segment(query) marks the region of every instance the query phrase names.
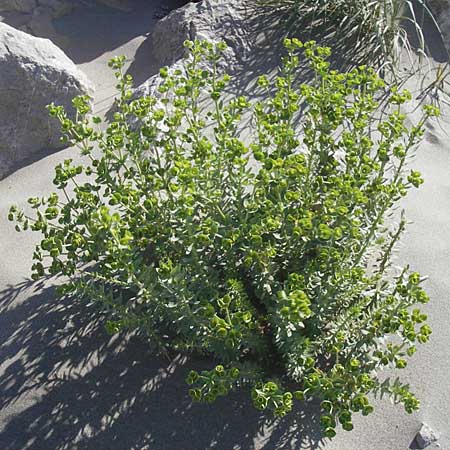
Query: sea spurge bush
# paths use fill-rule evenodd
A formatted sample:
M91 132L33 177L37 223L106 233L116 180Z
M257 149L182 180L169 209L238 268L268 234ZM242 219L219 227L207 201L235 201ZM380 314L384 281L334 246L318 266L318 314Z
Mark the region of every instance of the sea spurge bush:
M61 291L101 303L109 314L107 328L112 334L126 328L141 328L159 350L193 351L214 356L218 364L214 369L188 373L187 381L193 400L210 402L236 388L250 389L254 407L283 416L292 410L296 402L317 398L323 403L322 425L328 437L334 436L337 424L350 431L353 412L372 413L369 394L389 394L409 412L418 408L418 401L400 381L380 381L378 374L383 367L404 367L419 343L427 342L431 331L421 310L413 305L428 302L419 274L391 268L391 254L406 224L402 215L398 226L384 221L398 200L423 181L418 171L406 171L406 161L423 134L425 120L438 111L427 106L420 122L408 130L401 107L411 97L407 92L389 91L371 68L359 67L346 74L329 69L329 49L294 39L285 41L286 53L279 75L273 82L263 75L258 81L261 101L251 102L244 96L227 97L224 91L230 79L216 68L225 44L187 43L190 53L182 70L161 69L160 97L132 98L130 78L122 74L123 59L117 58L110 63L117 73L120 96L114 119L103 131L95 125L101 120L89 117L89 99L82 97L75 100L79 120L72 122L61 107L51 106L49 112L60 120L69 142L79 147L85 161L80 165L68 160L57 166L54 181L58 193L30 200L31 214L11 208L10 218L17 221L18 230L29 228L44 235L34 254L33 277L37 279L49 274L66 276ZM298 86L294 79L302 50L316 76L313 82ZM390 96L391 110L380 120L375 120L380 94ZM249 137L240 139L243 122ZM205 98L210 100L211 107L203 107Z

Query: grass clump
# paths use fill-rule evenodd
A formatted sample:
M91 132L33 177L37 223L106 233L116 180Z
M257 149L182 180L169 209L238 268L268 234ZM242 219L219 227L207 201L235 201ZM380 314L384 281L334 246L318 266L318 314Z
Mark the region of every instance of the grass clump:
M434 11L439 9L435 3L445 3L442 1L434 2L432 9L425 0L418 0L414 2L407 0L257 0L261 5L278 9L287 13L287 33L292 34L297 31L304 33L306 29L313 34L323 33L325 38L334 43L349 63L354 65L369 64L378 68L382 67L397 75L401 49L406 49L411 55L413 51L423 56L428 55L427 46L424 37L424 24L426 20L432 23L435 29L440 32L440 28L435 18Z
M282 68L274 83L263 75L257 80L263 99L253 103L241 95L226 100L224 91L231 78L216 70L225 43L187 42L190 53L182 70L161 69L161 98L143 97L132 100L130 77L122 75L123 59L117 58L110 63L117 73L120 93L119 110L104 131L96 126L100 119L90 117L87 97L74 100L79 119L71 121L61 107L51 106L49 112L60 120L69 142L79 147L85 163L75 164L71 159L56 167L54 182L58 191L45 198L30 198L31 214L11 207L10 216L19 231L30 228L43 236L34 253L33 278L38 279L49 274L67 277L60 291L100 303L108 314L107 329L112 333L135 328L145 331L151 343L162 352L173 350L211 355L217 362L215 369L189 373L187 380L193 400L209 403L235 389L248 388L255 407L282 416L291 412L295 402L320 398L322 409L321 422L326 436L333 437L339 422L345 430L352 430L352 413L368 414L373 411L368 394L389 395L412 413L420 404L404 383L380 380L379 371L387 367L403 368L419 343L428 341L431 330L417 305L428 302L419 273L391 268L391 255L406 223L402 217L398 226L386 226L385 218L400 199L423 182L419 172L407 170L406 161L422 137L427 117L437 114L435 107L426 106L422 119L409 130L399 107L409 99L411 94L388 89L372 68L362 66L344 74L329 68L330 49L288 38ZM296 87L293 82L302 51L316 75L313 82ZM388 95L392 111L380 121L374 119L379 94ZM240 133L245 116L252 116L248 140L242 141ZM296 119L302 105L306 107L302 128L297 130ZM199 105L204 95L210 99L213 108L205 110Z

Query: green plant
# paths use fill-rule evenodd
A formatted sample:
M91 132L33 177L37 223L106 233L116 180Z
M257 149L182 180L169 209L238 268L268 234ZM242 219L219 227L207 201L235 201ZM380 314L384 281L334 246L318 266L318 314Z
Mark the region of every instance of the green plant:
M424 56L427 54L427 46L424 37L424 21L426 15L428 21L432 22L435 28L440 32L440 27L435 19L434 12L426 0L418 0L415 8L413 2L406 0L258 0L260 5L287 11L289 28L287 32L291 34L296 30L304 31L305 27L317 31L325 26L329 39L340 42L349 53L348 57L355 65L368 63L378 68L387 66L393 75L398 75L400 53L403 48L410 54L414 51ZM414 34L414 46L410 41ZM432 6L437 9L436 5Z
M406 225L403 216L397 227L385 224L386 215L411 186L418 187L423 181L418 171L405 172L407 159L422 136L426 119L438 112L433 106L426 106L421 121L408 131L400 106L410 98L409 92L388 91L392 111L380 121L375 120L377 97L387 89L374 70L363 66L344 74L329 69L329 49L291 39L284 40L287 53L275 82L262 75L258 80L263 99L254 103L240 95L226 101L224 91L231 77L216 70L225 43L187 42L190 53L183 70L161 69L161 98L147 97L132 99L131 78L122 74L123 58L116 58L111 62L119 81L118 111L104 132L96 128L100 118L89 119L89 100L83 96L73 101L80 117L72 122L61 107L50 105L50 113L59 119L70 143L78 146L86 163L78 165L69 160L57 166L54 182L59 192L46 197L29 199L34 215L11 207L10 220L16 220L18 231L29 228L44 235L34 254L33 279L49 274L69 277L59 291L98 301L109 313L107 328L112 334L126 328L141 328L160 350L192 351L212 355L221 363L214 369L190 373L187 378L193 400L210 402L241 386L250 386L255 407L282 416L290 411L297 400L321 398L323 414L321 421L327 436L333 437L337 422L350 431L352 412L361 411L365 416L373 410L367 394L389 394L409 412L418 407L418 401L401 382L380 381L377 372L387 366L404 367L417 342L426 342L431 332L423 313L412 305L429 301L418 274L404 269L397 273L390 264L393 249ZM294 80L301 48L316 75L313 83L296 86ZM245 115L252 117L248 141L239 139ZM300 132L296 125L302 105L306 105ZM205 96L211 100L211 108L200 107Z

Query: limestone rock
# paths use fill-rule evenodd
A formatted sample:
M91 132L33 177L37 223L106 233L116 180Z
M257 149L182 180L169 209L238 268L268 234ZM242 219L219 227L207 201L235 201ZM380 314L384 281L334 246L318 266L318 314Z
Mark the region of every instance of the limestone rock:
M223 40L230 46L225 56L228 70L232 70L238 63L241 57L245 56L250 48L247 29L248 18L245 17L242 0L204 0L200 2L189 3L182 7L173 11L157 23L150 37L152 41L153 55L158 66L171 65L182 57L185 51L183 44L184 40L206 39L213 42Z
M152 51L152 64L156 67L170 66L172 70L185 70L181 59L187 54L183 44L185 40L207 40L211 42L225 41L228 47L221 62L223 68L228 74L237 70L242 60L251 50L250 34L247 28L248 20L248 14L245 8L245 0L194 0L182 7L174 10L158 22L149 38ZM133 98L150 95L160 97L158 89L162 81L157 73L136 88L133 93ZM112 107L110 114L115 111L116 106ZM135 127L139 123L133 123Z
M62 51L47 39L36 38L0 22L0 178L6 176L18 164L40 150L52 150L61 148L59 122L49 117L45 106L52 102L65 107L69 114L74 114L71 102L74 96L92 93L91 85L86 77Z
M133 97L134 99L147 96L152 96L158 98L163 97L158 91L159 88L164 81L158 73L152 76L139 86L133 91ZM184 74L184 68L180 61L178 61L171 65L171 70L174 71L179 70Z

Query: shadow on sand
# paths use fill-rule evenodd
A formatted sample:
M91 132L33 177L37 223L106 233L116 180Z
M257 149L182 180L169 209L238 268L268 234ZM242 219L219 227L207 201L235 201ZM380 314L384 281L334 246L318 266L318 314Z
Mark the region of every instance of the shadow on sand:
M172 10L185 4L188 0L140 0L132 0L130 11L126 12L99 5L93 5L87 6L82 2L69 14L54 21L55 30L61 37L60 42L56 42L76 64L82 64L93 60L103 54L117 49L139 36L148 36L157 20ZM152 56L148 55L148 61Z
M69 298L57 300L53 288L24 282L21 286L12 286L0 293L0 362L0 449L5 450L143 450L210 450L253 449L272 450L315 449L320 447L321 437L318 422L317 405L308 405L307 410L297 410L295 422L292 416L277 423L266 419L249 404L242 392L223 399L211 406L191 404L184 378L191 368L202 369L211 362L184 358L180 354L172 362L152 356L144 337L119 335L112 338L107 335L101 323L101 316L95 307Z

